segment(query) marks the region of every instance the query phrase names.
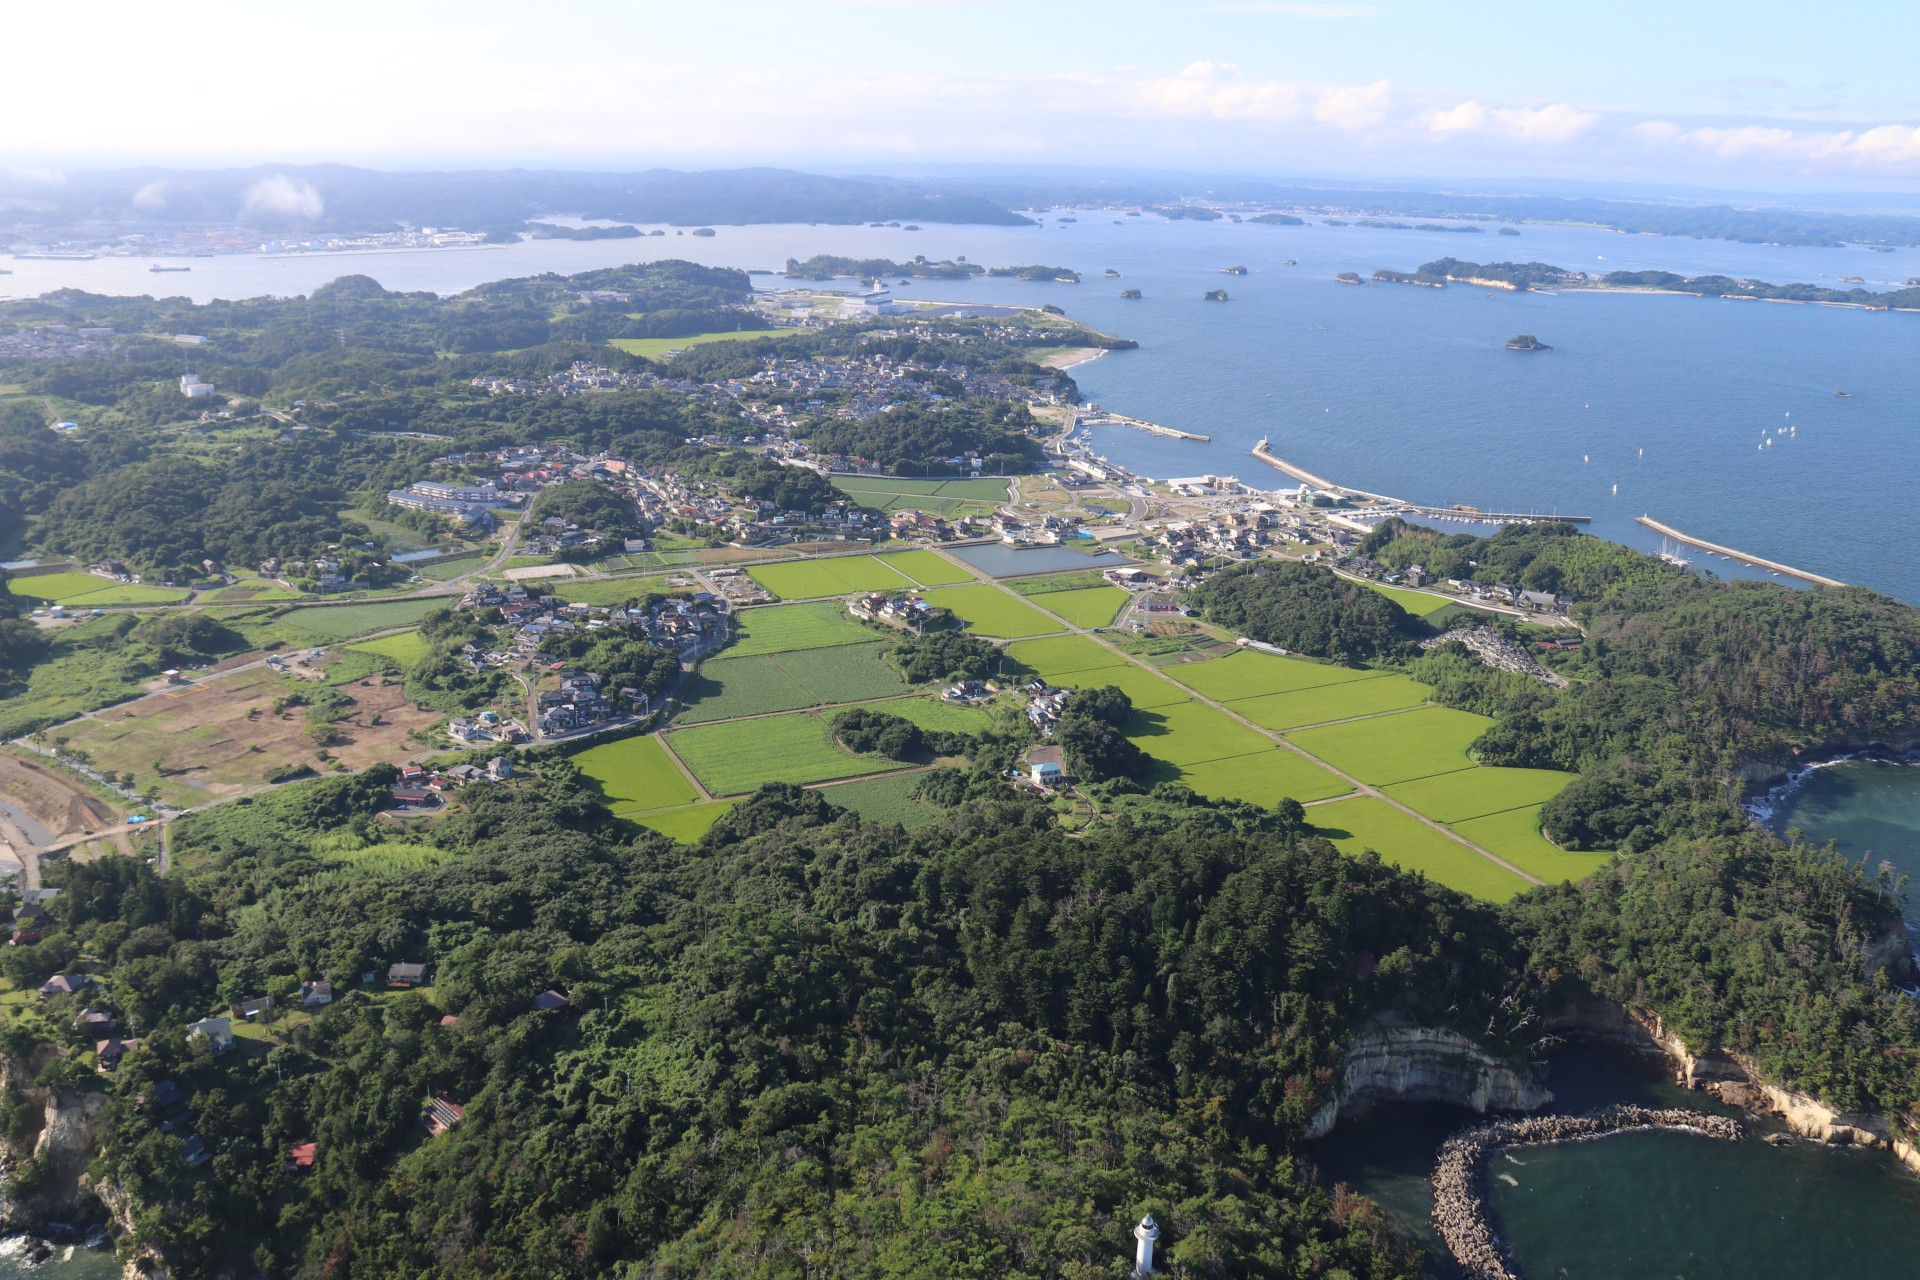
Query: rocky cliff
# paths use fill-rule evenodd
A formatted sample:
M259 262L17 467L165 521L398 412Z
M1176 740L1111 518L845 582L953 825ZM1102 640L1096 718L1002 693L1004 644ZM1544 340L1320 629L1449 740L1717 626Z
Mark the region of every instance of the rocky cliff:
M1306 1135L1310 1139L1327 1135L1341 1116L1359 1114L1374 1103L1388 1101L1440 1102L1463 1106L1480 1113L1535 1110L1551 1101L1552 1096L1530 1069L1519 1069L1487 1052L1465 1036L1446 1029L1376 1024L1362 1031L1344 1053L1331 1096L1310 1121Z
M98 1148L102 1120L110 1101L103 1091L40 1086L34 1081L57 1052L56 1046L42 1044L25 1061L0 1057L0 1087L6 1091L9 1103L21 1106L15 1137L0 1142L0 1166L8 1181L8 1193L0 1196L0 1229L39 1235L50 1231L79 1232L105 1221L106 1211L85 1173Z

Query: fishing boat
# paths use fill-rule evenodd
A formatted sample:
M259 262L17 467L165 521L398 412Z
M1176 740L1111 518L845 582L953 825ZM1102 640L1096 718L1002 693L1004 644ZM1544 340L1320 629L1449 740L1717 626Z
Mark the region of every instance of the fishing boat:
M1833 393L1835 397L1842 398L1849 398L1852 396L1850 392L1843 390L1837 390Z

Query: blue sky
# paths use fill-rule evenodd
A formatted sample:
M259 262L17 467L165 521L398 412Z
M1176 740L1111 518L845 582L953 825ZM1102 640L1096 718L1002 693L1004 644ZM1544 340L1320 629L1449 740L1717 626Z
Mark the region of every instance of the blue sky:
M1160 167L1276 174L1647 181L1761 189L1912 190L1920 185L1920 81L1903 65L1920 38L1920 4L1616 0L1606 5L1472 0L675 0L579 0L551 7L483 0L323 0L298 6L195 0L166 9L103 0L77 39L70 15L48 4L10 13L7 74L0 77L0 165L24 169L145 161L168 163L339 161L391 165L704 166L759 163L907 168L945 162Z

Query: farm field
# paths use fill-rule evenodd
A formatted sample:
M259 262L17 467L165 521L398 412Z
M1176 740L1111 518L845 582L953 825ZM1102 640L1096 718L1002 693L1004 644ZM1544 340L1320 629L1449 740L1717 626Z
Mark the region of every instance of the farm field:
M1437 821L1454 824L1523 807L1534 809L1561 791L1573 780L1573 775L1555 770L1478 766L1386 787L1386 792L1396 800Z
M1002 503L1009 498L1010 480L999 478L929 479L882 476L834 476L831 481L838 488L851 495L889 495L910 498L941 497L975 502Z
M1147 753L1168 764L1183 768L1199 763L1277 749L1270 740L1208 706L1193 702L1184 702L1136 712L1125 736Z
M861 756L845 751L832 738L830 728L821 718L806 712L733 723L697 726L673 731L666 737L669 746L714 796L727 796L749 792L766 782L812 783L897 769L900 763L880 756Z
M1243 649L1222 658L1168 666L1164 673L1205 697L1222 702L1377 678L1384 673L1370 670L1347 668Z
M1093 688L1110 685L1118 688L1128 695L1137 710L1149 710L1180 704L1198 705L1178 686L1130 663L1075 672L1051 678L1049 682L1066 688Z
M432 581L445 581L480 568L486 563L486 557L478 552L439 557L412 563L411 568L422 577Z
M690 347L725 341L740 341L792 335L797 331L792 329L761 329L702 334L672 338L620 338L608 339L608 344L626 353L652 359L664 356L669 352L683 350Z
M701 799L655 734L629 737L595 746L572 757L572 763L587 777L597 783L610 809L618 816L629 816L635 812L689 805Z
M908 773L832 785L820 788L820 793L833 805L856 812L863 820L874 822L895 822L910 829L930 825L942 816L944 810L915 798L915 793L923 781L924 774Z
M1349 723L1290 732L1289 738L1311 754L1369 785L1384 786L1473 767L1465 749L1493 722L1487 718L1446 708L1427 707Z
M1109 626L1128 599L1128 593L1115 586L1098 586L1044 593L1035 599L1039 607L1079 627L1090 629Z
M1015 597L986 583L927 591L924 597L929 603L946 608L965 621L974 634L993 638L1014 639L1043 635L1062 630L1060 624Z
M224 604L241 604L291 601L305 598L301 593L268 579L248 578L231 585L202 593L198 599L204 603Z
M560 601L606 607L623 605L630 600L645 600L650 593L667 594L679 589L666 586L666 575L594 579L560 580L547 589Z
M883 654L889 647L881 642L784 653L774 658L784 671L812 694L815 702L827 704L861 701L907 692L910 687L898 670L885 661Z
M872 556L856 555L819 560L791 561L751 567L745 571L775 597L785 600L806 599L849 594L861 591L890 591L903 589L911 585L902 575Z
M752 656L875 641L875 633L854 621L838 600L813 603L745 608L737 612L738 636L726 652L731 657Z
M410 668L426 655L430 646L417 630L411 630L380 638L349 645L350 650L374 654L391 659L403 668Z
M1177 771L1177 779L1204 796L1240 800L1268 807L1287 797L1305 803L1346 794L1353 789L1345 781L1294 752L1270 745L1265 749L1185 767Z
M1370 588L1392 600L1408 613L1420 617L1425 617L1447 608L1455 602L1446 598L1421 591L1409 590L1376 583L1367 583Z
M1262 727L1277 731L1416 707L1429 700L1432 688L1397 674L1385 674L1374 679L1346 682L1228 702L1232 710Z
M926 730L968 733L979 733L991 726L992 717L986 709L949 703L932 696L916 696L857 704L867 710L896 716ZM830 719L836 719L849 708L837 708L828 714Z
M136 789L158 786L161 800L186 807L201 804L262 786L278 771L304 764L324 773L305 711L292 707L276 715L272 704L295 690L292 684L263 666L194 684L189 690L153 694L61 728L51 737L86 752L97 769L133 775ZM414 752L408 734L432 726L441 716L406 702L402 684L366 681L343 686L355 705L333 726L345 740L325 748L332 759L355 771Z
M1518 867L1550 884L1583 879L1606 864L1614 856L1608 852L1562 851L1540 834L1540 806L1534 805L1452 824L1455 831Z
M1022 641L1007 646L1004 652L1017 663L1049 680L1058 681L1074 673L1107 667L1131 665L1123 655L1096 641L1079 635L1062 635Z
M628 820L647 827L681 843L691 844L700 839L734 804L733 800L693 804L659 810L621 815Z
M869 700L907 692L907 682L881 657L885 645L874 643L707 661L683 689L683 700L690 704L677 718L680 724L689 724L800 709L817 705Z
M978 577L965 567L929 550L912 550L901 552L879 554L874 558L924 587L944 586L976 582Z
M18 597L75 607L102 607L110 605L173 603L187 598L189 592L184 589L118 583L91 574L66 572L11 578L8 587L12 594Z
M1384 860L1407 871L1419 871L1434 881L1469 895L1501 903L1530 887L1526 881L1408 815L1372 797L1362 796L1313 807L1308 816L1314 827L1344 853L1356 856L1370 847Z
M335 639L347 639L379 631L413 625L437 609L448 607L453 601L447 598L418 598L340 606L312 606L295 609L286 615L285 622L306 631Z
M1070 570L1065 572L1002 580L1001 585L1024 596L1030 597L1085 588L1099 587L1109 585L1099 570Z

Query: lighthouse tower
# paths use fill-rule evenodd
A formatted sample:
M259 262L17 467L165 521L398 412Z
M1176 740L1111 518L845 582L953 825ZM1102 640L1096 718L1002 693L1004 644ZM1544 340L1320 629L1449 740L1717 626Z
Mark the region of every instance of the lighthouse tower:
M1152 1217L1148 1215L1143 1217L1133 1230L1133 1235L1137 1242L1136 1257L1136 1265L1132 1274L1136 1277L1146 1277L1154 1274L1153 1264L1153 1255L1155 1244L1159 1237L1160 1232Z

